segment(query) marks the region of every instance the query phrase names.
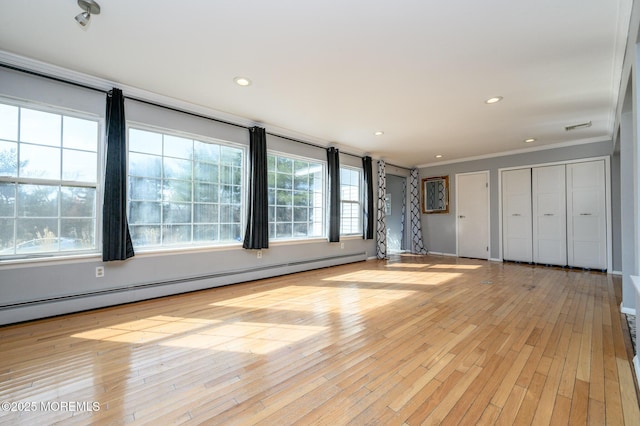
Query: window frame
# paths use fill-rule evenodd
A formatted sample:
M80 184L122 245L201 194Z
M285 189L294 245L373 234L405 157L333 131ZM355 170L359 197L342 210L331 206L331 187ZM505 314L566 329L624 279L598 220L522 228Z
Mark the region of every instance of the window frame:
M248 147L244 144L189 132L152 125L133 120L127 120L126 127L127 153L127 214L130 229L132 225L130 218L131 207L130 182L130 129L156 133L165 136L188 139L204 143L208 143L240 150L242 162L240 174L240 236L238 241L224 240L212 240L197 242L193 241L194 211L193 205L197 204L194 199L194 175L191 175L192 195L190 203L191 207L191 242L184 244L162 244L143 246L134 246L137 254L147 254L171 252L200 251L206 251L241 247L246 225L247 198L248 184L247 178L248 168ZM161 220L158 225L162 228L165 224L162 217L162 205L165 201L161 198L159 202L161 206ZM162 147L161 159L165 159L164 147ZM220 213L218 213L218 227L220 224ZM163 173L161 181L166 180ZM176 158L169 155L168 158ZM222 204L218 202L218 207ZM192 166L194 161L191 159Z
M0 255L0 263L28 262L42 260L61 260L73 258L98 256L102 251L102 202L104 182L105 126L105 116L94 113L78 110L67 107L26 99L22 99L0 96L0 104L46 113L58 115L64 124L64 117L89 121L96 123L96 162L95 167L96 177L94 182L77 180L63 179L63 159L65 150L72 151L93 152L81 149L64 147L64 125L61 125L60 132L60 152L59 162L60 170L60 179L11 176L0 176L0 183L16 184L16 191L19 185L37 185L57 187L60 195L64 188L92 188L95 192L94 209L95 215L91 218L94 222L93 234L94 248L71 250L63 250L51 251L16 253L5 255ZM18 167L17 174L19 174L20 154L20 144L48 147L51 146L21 141L20 131L22 115L20 110L18 118L18 131L17 140L7 142L16 142L18 149L17 157ZM57 209L58 234L56 238L61 238L60 225L63 218L61 208L62 199L59 197ZM17 237L15 223L18 218L17 212L14 208L14 251L16 246L15 241Z
M340 236L346 237L357 236L361 236L363 232L363 216L364 184L364 174L362 168L346 165L340 165L340 170L345 169L351 172L356 172L358 175L358 201L346 200L341 196L340 220ZM355 204L358 206L358 228L355 232L343 233L343 211L342 207L344 203ZM342 187L343 183L341 178L340 187L341 194L342 196Z
M295 243L300 242L326 239L328 230L327 219L327 208L328 204L327 197L328 191L327 164L326 160L324 160L292 154L281 151L267 149L267 163L270 156L280 157L295 161L299 161L321 165L321 169L320 173L323 180L321 185L322 191L322 218L319 222L322 227L321 235L307 236L284 238L273 238L269 228L269 242L277 244ZM269 221L267 225L271 228L272 223L279 223ZM269 211L273 205L268 203L267 207ZM268 193L271 188L268 185L267 189ZM295 223L292 216L291 224ZM278 206L277 202L273 206L274 208ZM294 191L292 186L292 191Z

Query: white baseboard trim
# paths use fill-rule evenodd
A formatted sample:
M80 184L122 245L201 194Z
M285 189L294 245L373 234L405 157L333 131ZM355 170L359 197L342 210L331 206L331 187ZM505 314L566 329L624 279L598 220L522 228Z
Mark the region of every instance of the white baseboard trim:
M621 302L620 307L620 312L625 314L636 315L636 309L624 307Z
M488 260L492 262L498 262L502 263L503 261L502 259L498 258L489 258Z
M623 275L622 271L610 271L609 273L612 275L622 276Z
M635 370L636 380L637 381L639 386L640 386L640 361L638 357L638 355L635 355L633 359L633 365Z
M451 257L459 257L455 254L447 253L431 251L428 251L428 254L431 255L437 255Z

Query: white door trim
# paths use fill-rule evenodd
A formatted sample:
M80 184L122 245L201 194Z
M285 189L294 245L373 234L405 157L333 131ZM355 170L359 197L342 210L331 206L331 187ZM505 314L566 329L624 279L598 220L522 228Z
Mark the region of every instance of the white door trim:
M471 172L457 173L454 175L455 183L455 216L456 248L455 254L459 257L459 234L458 215L459 197L458 176L478 174L485 174L487 179L487 222L488 236L487 245L488 249L487 260L492 260L491 253L491 210L490 197L491 191L490 174L490 170L480 170Z

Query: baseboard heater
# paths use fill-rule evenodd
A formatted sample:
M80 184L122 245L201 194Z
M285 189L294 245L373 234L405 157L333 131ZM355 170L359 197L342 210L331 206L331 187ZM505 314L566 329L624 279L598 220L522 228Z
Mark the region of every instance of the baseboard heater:
M282 268L305 265L335 260L339 260L357 257L362 257L358 260L366 260L366 252L356 253L290 262L279 264L268 265L249 269L235 270L203 275L160 281L132 285L101 290L47 298L7 304L0 305L0 311L55 302L65 301L118 293L184 283L224 277L258 272Z

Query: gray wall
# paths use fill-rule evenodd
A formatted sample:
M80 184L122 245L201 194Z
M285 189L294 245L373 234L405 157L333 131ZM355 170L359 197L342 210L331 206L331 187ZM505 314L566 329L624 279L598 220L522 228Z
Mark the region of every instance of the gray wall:
M344 246L321 239L275 243L258 259L255 251L243 250L240 245L159 252L138 253L136 257L123 262L102 263L100 254L81 257L22 262L0 261L0 324L12 323L26 320L217 286L366 259L375 255L375 241L355 237L342 240ZM10 97L60 106L103 116L105 108L105 94L51 81L0 68L0 96ZM242 144L248 144L248 130L186 115L128 100L126 106L127 119L142 123ZM275 137L268 137L267 141L269 149L326 161L325 150ZM341 164L361 167L361 159L342 154ZM95 278L96 266L104 266L105 274L103 278Z
M450 209L448 214L438 214L422 215L423 238L428 251L456 255L455 186L455 174L470 172L489 170L490 174L490 239L491 249L490 258L495 259L500 259L499 203L498 170L503 168L523 166L611 155L613 150L613 145L611 141L607 141L560 148L510 155L422 168L419 170L420 178L449 175L450 194L449 192Z

